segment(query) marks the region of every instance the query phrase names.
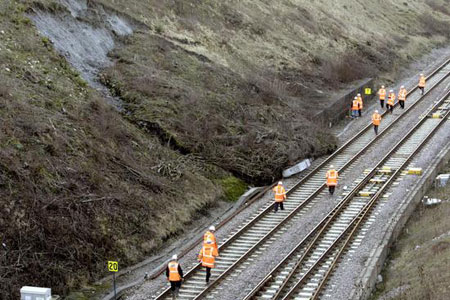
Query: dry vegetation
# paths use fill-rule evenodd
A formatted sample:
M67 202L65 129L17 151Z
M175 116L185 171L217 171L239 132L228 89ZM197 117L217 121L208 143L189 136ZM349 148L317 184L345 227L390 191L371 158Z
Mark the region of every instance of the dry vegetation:
M448 299L450 292L450 221L448 217L450 213L450 186L443 188L431 189L428 194L430 198L438 198L446 201L438 206L428 208L421 205L407 224L402 235L397 243L383 274L384 282L378 285L373 299L398 299L411 300L432 299L441 300ZM450 172L449 167L446 173Z
M92 90L49 45L47 40L36 34L31 23L23 14L27 6L14 1L0 3L0 121L0 239L7 249L0 248L0 299L17 299L19 288L24 285L51 286L54 292L62 294L91 282L105 273L105 259L119 259L123 266L135 263L156 249L166 239L182 230L182 225L191 222L191 216L224 196L220 187L202 175L211 173L224 178L230 175L211 166L209 170L193 169L197 163L161 145L159 139L145 134L126 121Z
M148 26L122 42L121 48L110 53L117 65L104 71L100 79L126 102L127 115L121 115L108 106L53 49L51 41L39 35L25 13L30 6L45 5L52 13L63 13L53 0L2 0L0 4L0 238L8 247L0 250L0 299L17 299L18 288L23 284L51 286L54 292L63 294L91 282L106 273L104 262L112 258L119 259L122 266L133 264L154 251L169 237L182 232L184 224L191 222L194 215L223 198L235 198L246 185L229 174L254 183L267 183L278 177L283 167L304 157L318 156L333 150L336 142L313 117L327 97L322 95L355 79L392 70L399 64L416 57L430 47L446 42L448 11L443 1L427 1L437 12L431 15L421 1L379 3L375 1L340 1L332 15L326 1L187 1L90 0L89 6L101 2ZM393 11L391 4L400 12L389 16L385 11Z

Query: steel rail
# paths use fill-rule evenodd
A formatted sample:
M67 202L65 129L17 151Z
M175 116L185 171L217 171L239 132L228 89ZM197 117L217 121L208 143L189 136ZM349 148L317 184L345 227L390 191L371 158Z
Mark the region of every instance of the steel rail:
M346 195L330 213L312 230L310 232L300 243L296 245L292 251L275 267L272 270L262 281L267 282L269 277L272 277L275 272L296 252L301 248L305 246L306 241L311 239L319 229L320 226L321 229L319 235L333 219L333 217L337 215L337 210L341 210L357 192L359 190L365 185L376 172L376 167L371 170L371 171L364 179L355 186L350 193ZM395 145L393 149L394 150L401 146L403 143L425 120L425 118L421 120L421 121L414 125L404 138ZM303 254L299 261L291 270L284 283L279 287L279 291L281 291L289 279L306 255L307 254ZM428 114L432 111L438 109L440 105L444 102L450 93L448 93L428 110L425 112ZM261 283L244 298L244 300L249 300L264 287ZM386 154L378 165L389 159L390 153ZM310 250L312 245L310 242L310 245L304 253L306 253ZM280 292L277 292L273 299L277 298ZM317 235L313 242L317 240L318 236Z
M313 299L317 299L322 289L331 273L336 266L340 257L351 241L363 220L367 218L369 211L373 208L374 204L366 209L366 213L361 217L355 227L352 231L349 236L344 243L343 247L339 251L336 257L333 261L332 264L317 288L316 292L313 295ZM425 144L448 119L450 115L450 109L444 116L437 126L433 130L425 139L424 142ZM404 164L408 164L411 160L413 156L417 154L423 147L419 147L421 148L416 149L414 153L410 155L410 156ZM450 92L449 92L438 102L440 106L445 98L450 97ZM393 178L397 177L399 170L398 170L392 175L392 179ZM437 105L436 104L435 108L436 110L439 106ZM434 110L430 110L429 114L430 113ZM423 120L424 120L428 117L424 117Z
M401 165L388 179L384 184L361 210L348 226L329 247L306 272L302 277L289 291L282 299L285 300L289 299L295 292L306 280L317 266L322 263L331 251L335 250L336 245L343 242L343 244L334 258L332 263L318 287L314 292L312 299L317 299L321 289L331 273L341 255L356 233L359 226L368 215L383 193L391 187L391 184L423 147L427 144L429 140L447 120L450 114L450 109L439 122ZM428 117L424 117L400 140L371 171L363 180L364 184L367 184L379 168L422 126ZM450 95L450 90L426 114L428 114L439 107ZM312 244L302 256L296 266L300 265L309 252L313 245ZM346 235L347 237L344 241L342 240ZM276 297L272 299L278 299Z
M265 241L269 237L279 228L289 220L321 192L325 186L325 182L311 194L306 200L301 203L275 227L259 241L237 261L220 275L215 281L208 286L196 297L193 299L198 299L214 286L232 269L240 262L254 251L258 245ZM339 155L350 145L373 126L369 124L361 130L351 139L344 144L326 159L293 186L287 193L288 196L300 187L304 183L325 167L328 163ZM375 137L355 155L341 168L337 171L341 172L347 168L352 163L376 141L390 128L397 122L422 100L427 95L444 80L450 75L448 72L423 95L413 103L400 115L389 124L379 135ZM237 232L227 239L224 243L220 245L219 250L223 250L225 248L240 236L244 232L251 227L264 216L272 210L272 206L269 205L249 222L245 225ZM427 78L427 80L435 75L450 63L450 59L442 64L431 73ZM186 273L185 278L189 278L192 274L200 268L202 264L198 264ZM167 288L155 298L157 299L161 299L169 294L171 288ZM415 85L408 93L408 96L417 90L419 86ZM382 114L383 116L387 113L387 111ZM394 104L397 106L398 102Z
M282 220L271 230L256 243L227 269L220 274L218 278L207 286L196 296L192 299L197 300L202 298L237 266L250 255L279 229L283 226L312 200L317 197L326 186L325 182L320 186L306 199L301 203L288 215ZM342 172L361 156L365 151L377 141L391 128L430 93L436 87L450 75L450 72L445 75L425 93L396 118L382 131L347 162L343 167L338 170L338 172ZM329 161L335 157L330 157L323 162L300 181L302 182L315 174L321 166L325 166ZM360 131L361 135L372 128L372 124L370 124ZM353 139L342 146L338 150L342 151L355 139ZM295 190L300 184L298 183L288 191L287 194ZM449 59L446 64L441 65L440 70L446 66L450 61ZM268 206L265 211L271 212L272 207ZM417 90L417 87L410 92ZM398 102L394 104L398 106ZM439 71L435 71L434 74L438 72ZM229 241L227 240L224 245ZM387 110L383 115L387 113Z

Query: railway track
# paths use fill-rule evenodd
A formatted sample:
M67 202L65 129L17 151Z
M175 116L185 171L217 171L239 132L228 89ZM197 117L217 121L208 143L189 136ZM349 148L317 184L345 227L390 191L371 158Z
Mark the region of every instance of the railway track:
M302 300L318 298L322 289L341 256L364 223L379 199L383 197L398 177L405 174L403 172L414 157L427 143L437 130L448 120L450 113L450 92L447 92L405 136L402 140L397 143L371 171L359 181L349 194L345 196L332 212L327 215L257 286L243 299L297 299Z
M236 267L253 253L262 250L271 243L286 230L291 224L297 220L322 197L326 194L325 188L325 173L332 164L341 172L347 168L376 141L382 137L385 132L424 99L430 91L436 87L450 75L450 59L431 73L427 78L429 89L425 95L421 97L416 85L408 94L408 108L398 117L383 113L383 124L390 124L375 138L372 133L371 124L364 127L361 131L332 154L307 175L292 186L288 186L287 198L284 211L280 211L276 214L272 213L272 202L269 202L256 213L248 223L243 225L220 245L219 249L220 255L217 259L217 268L213 270L212 283L205 287L204 272L200 264L195 265L185 276L185 281L180 291L178 299L199 299L208 295L217 284L231 273ZM169 287L165 289L152 299L170 299L171 295Z

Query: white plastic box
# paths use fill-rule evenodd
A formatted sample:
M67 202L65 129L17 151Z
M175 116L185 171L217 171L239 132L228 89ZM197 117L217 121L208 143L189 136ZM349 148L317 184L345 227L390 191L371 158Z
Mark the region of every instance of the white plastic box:
M49 288L34 287L28 286L23 286L20 291L21 295L21 300L51 300L52 296L51 295L51 289Z
M435 180L435 186L437 187L441 187L446 186L449 182L450 178L450 174L441 174L437 176Z

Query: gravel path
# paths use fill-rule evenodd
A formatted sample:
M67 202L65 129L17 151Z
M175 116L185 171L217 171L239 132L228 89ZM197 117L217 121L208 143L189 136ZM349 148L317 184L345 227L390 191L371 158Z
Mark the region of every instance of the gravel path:
M266 248L260 256L251 260L239 274L219 285L221 289L220 295L216 295L213 299L238 299L243 297L249 291L291 250L317 223L321 219L328 213L341 198L328 199L328 197L317 202L310 210L276 241ZM340 182L340 187L346 185L351 186L355 180L359 177L363 170L374 166L376 161L382 158L383 152L378 149L385 149L391 146L403 136L404 132L397 128L404 128L417 122L417 114L401 121L397 124L396 129L388 131L388 136L379 142L350 168L342 174L344 178ZM219 240L223 239L238 226L248 219L256 210L268 201L271 201L271 196L267 195L250 207L221 229L218 233ZM144 284L130 293L129 299L144 299L156 294L156 291L163 289L167 284L162 275L160 278ZM184 267L191 266L196 263L195 257L198 250L197 248L180 261ZM362 125L367 123L370 116L366 115L365 117L355 121ZM428 102L417 106L416 110L422 110L431 104ZM432 99L436 99L439 95L439 91L433 91L430 95ZM289 186L299 179L290 179L284 181ZM360 130L362 126L353 126L356 130ZM447 80L446 85L450 84L450 80ZM337 192L338 194L342 191L338 188ZM395 113L399 115L399 110Z

